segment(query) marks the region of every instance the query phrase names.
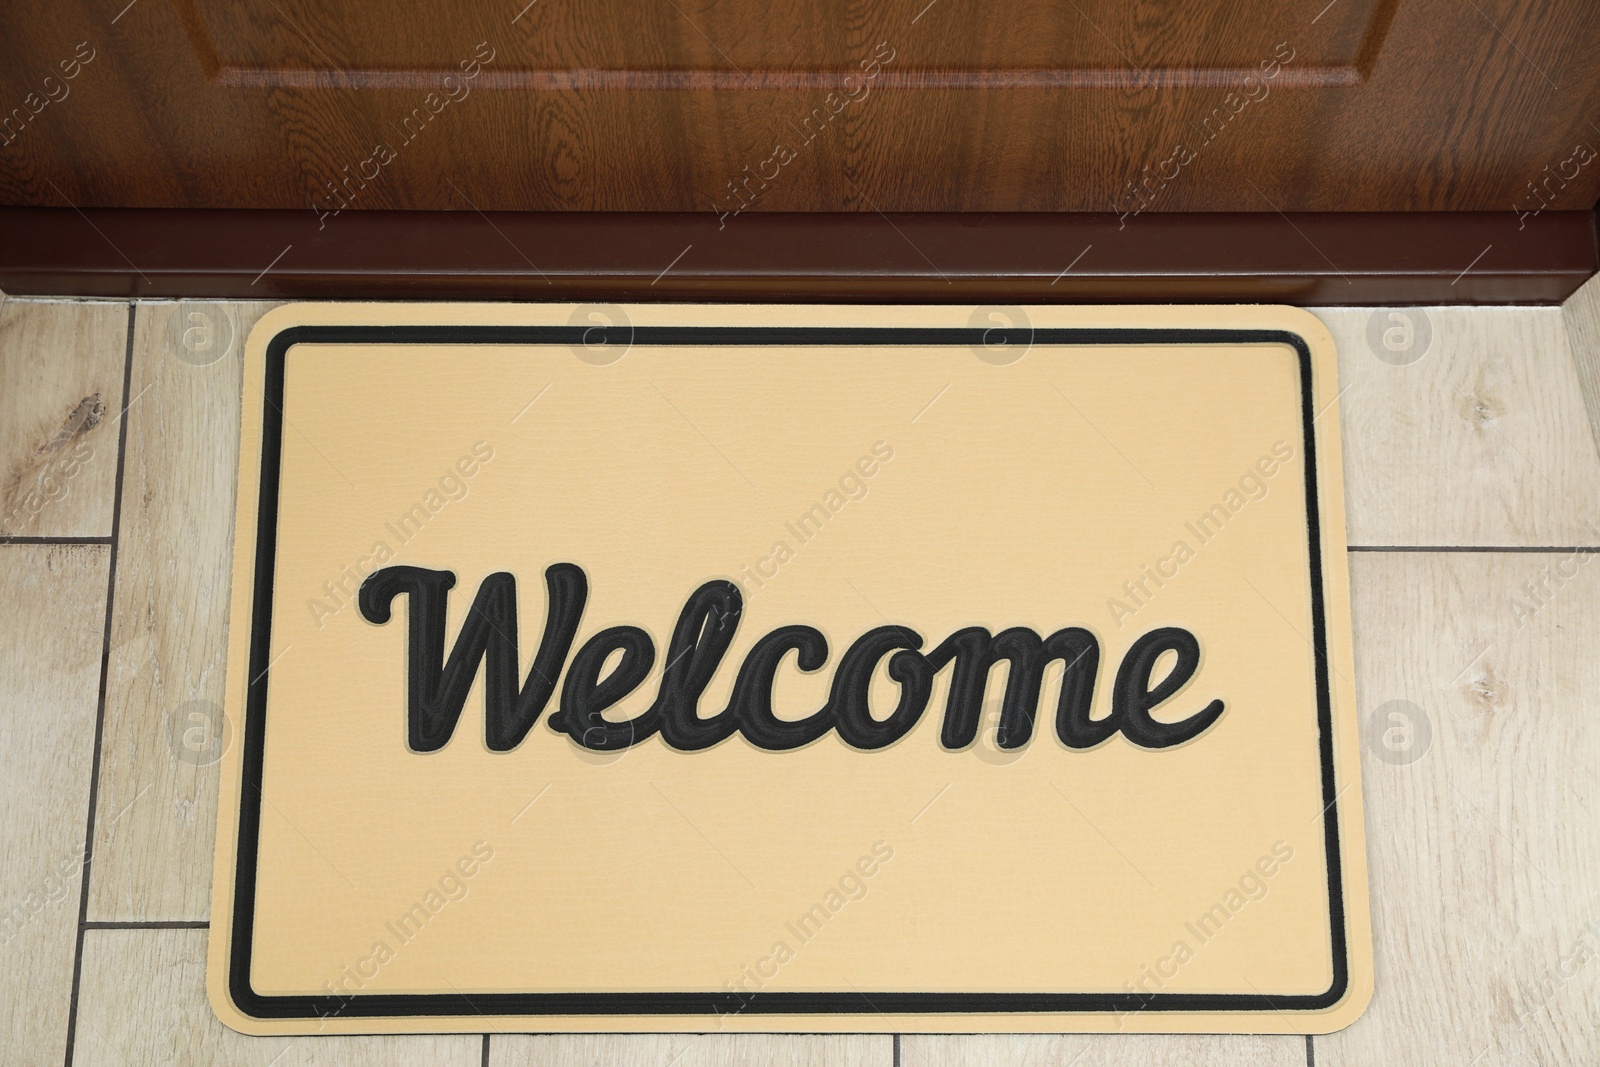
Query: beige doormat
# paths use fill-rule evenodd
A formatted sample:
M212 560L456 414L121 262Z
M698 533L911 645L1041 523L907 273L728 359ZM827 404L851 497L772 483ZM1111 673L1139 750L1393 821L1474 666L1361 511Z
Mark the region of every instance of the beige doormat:
M1289 308L305 305L271 311L251 334L246 359L227 706L234 738L223 764L209 981L223 1021L249 1033L560 1031L1114 1031L1329 1032L1359 1015L1372 988L1333 343L1314 317Z

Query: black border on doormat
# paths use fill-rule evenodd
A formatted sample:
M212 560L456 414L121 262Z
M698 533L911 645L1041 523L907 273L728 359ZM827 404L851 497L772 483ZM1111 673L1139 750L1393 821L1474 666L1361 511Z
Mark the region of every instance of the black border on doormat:
M1339 844L1317 486L1311 355L1307 342L1293 331L1261 329L1087 328L985 330L974 328L801 327L301 326L282 329L267 343L255 568L228 982L235 1007L258 1019L520 1016L897 1014L1317 1011L1338 1004L1348 989L1348 952ZM1057 345L1152 345L1285 344L1297 354L1300 379L1314 658L1333 978L1328 991L1310 995L1150 993L769 992L744 997L732 992L670 992L281 995L259 995L250 984L261 802L287 352L296 344L382 344L593 345L598 331L605 343L672 346L917 346L1018 344Z

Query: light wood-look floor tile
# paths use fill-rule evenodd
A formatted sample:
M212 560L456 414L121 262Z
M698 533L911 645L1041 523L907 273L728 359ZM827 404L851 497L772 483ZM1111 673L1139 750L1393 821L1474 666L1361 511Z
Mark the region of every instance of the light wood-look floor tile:
M103 643L109 548L102 545L0 545L0 746L0 1063L60 1065L65 1049L82 884L82 870Z
M1600 784L1594 773L1600 762L1600 557L1562 567L1560 554L1366 554L1352 559L1358 702L1366 718L1381 712L1387 744L1364 730L1363 769L1376 965L1376 996L1367 1013L1351 1027L1314 1041L1318 1067L1365 1067L1372 1064L1600 1064ZM1549 565L1574 572L1534 614L1522 617L1515 603Z
M901 1067L1110 1067L1131 1064L1152 1067L1304 1067L1307 1061L1304 1036L1109 1035L1035 1035L925 1036L907 1035L901 1038Z
M490 1067L608 1067L619 1064L652 1067L743 1067L756 1064L781 1064L785 1067L892 1067L894 1060L892 1035L496 1035L491 1040Z
M225 1064L231 1067L480 1067L483 1039L474 1035L441 1036L256 1038L229 1031L212 1013L205 997L206 931L182 929L91 929L86 933L74 1062L77 1067L208 1067Z
M210 731L220 729L231 575L231 550L240 407L242 348L248 329L270 304L141 304L137 310L131 390L139 399L129 412L99 803L101 816L133 805L119 821L97 823L89 912L90 920L194 920L207 918L220 750L209 746ZM214 348L196 352L182 343L184 330L207 328Z
M1598 444L1600 444L1600 274L1592 278L1562 305L1562 314L1591 428Z
M1355 545L1600 545L1600 457L1589 423L1560 308L1418 308L1386 310L1354 308L1315 310L1335 337L1339 356L1349 541ZM1390 314L1403 314L1418 338L1425 325L1432 338L1424 355L1407 366L1380 360L1368 335L1376 319L1380 350L1382 329L1405 327Z
M107 537L111 534L118 434L126 356L128 308L126 304L35 301L14 298L0 301L0 536Z

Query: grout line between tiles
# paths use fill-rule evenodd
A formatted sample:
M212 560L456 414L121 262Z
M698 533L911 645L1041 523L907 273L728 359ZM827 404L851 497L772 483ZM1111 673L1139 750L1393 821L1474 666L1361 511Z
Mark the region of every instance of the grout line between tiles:
M75 1050L75 1039L91 873L92 855L108 683L110 653L124 474L126 459L128 418L120 418L108 567L100 672L86 819L79 909L70 992L64 1062L65 1067L71 1067ZM129 403L137 304L129 301L122 400L124 414Z
M110 545L112 541L111 537L73 536L61 536L57 537L21 535L0 536L0 545L32 545L55 546L90 545Z

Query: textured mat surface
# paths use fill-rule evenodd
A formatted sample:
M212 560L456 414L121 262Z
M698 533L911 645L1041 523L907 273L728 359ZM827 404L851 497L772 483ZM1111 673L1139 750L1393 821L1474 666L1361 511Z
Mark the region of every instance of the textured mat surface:
M1344 543L1333 343L1315 318L1290 309L845 308L299 305L269 312L248 340L227 709L220 810L210 980L213 1004L230 1026L269 1033L527 1030L1020 1030L1324 1032L1351 1022L1370 994L1371 974Z

